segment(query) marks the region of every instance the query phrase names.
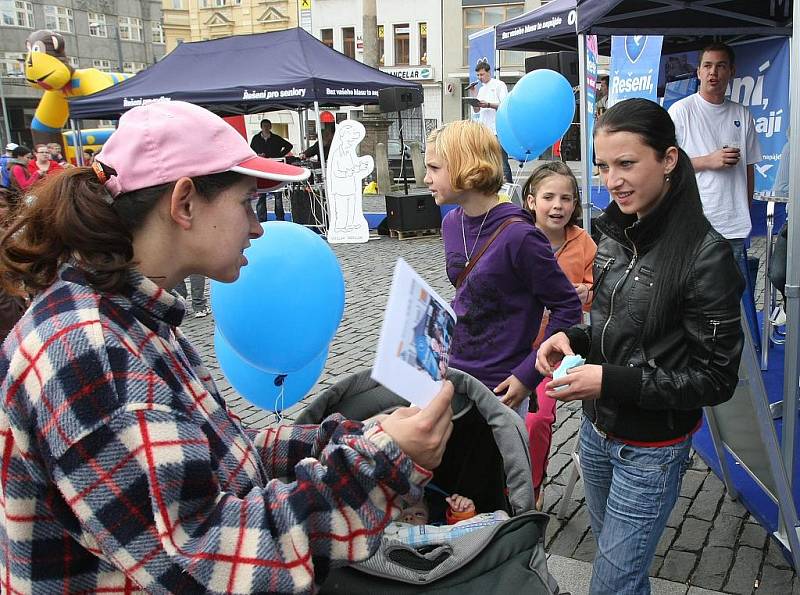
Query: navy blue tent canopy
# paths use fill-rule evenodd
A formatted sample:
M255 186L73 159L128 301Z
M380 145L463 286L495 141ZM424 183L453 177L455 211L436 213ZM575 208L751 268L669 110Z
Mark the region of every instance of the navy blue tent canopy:
M702 46L714 40L725 40L729 42L755 37L791 35L791 0L785 0L625 0L554 0L539 8L504 22L497 26L497 48L503 50L554 51L577 48L577 33L598 34L601 45L608 44L610 35L664 35L665 53L676 47L684 50Z
M254 113L282 109L311 108L316 100L322 106L377 104L379 89L391 87L413 88L421 92L421 85L388 74L352 59L328 47L303 29L294 28L288 30L258 34L234 36L215 40L180 44L159 62L120 84L95 94L70 101L70 117L77 119L115 119L132 107L154 100L181 100L196 104L222 115Z

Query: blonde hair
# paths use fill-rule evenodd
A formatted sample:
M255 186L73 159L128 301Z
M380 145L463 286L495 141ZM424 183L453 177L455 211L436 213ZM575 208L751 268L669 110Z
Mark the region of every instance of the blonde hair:
M433 131L427 139L428 147L447 164L452 189L457 192L470 190L488 194L497 193L504 183L501 148L497 139L487 127L479 123L465 120L449 123Z

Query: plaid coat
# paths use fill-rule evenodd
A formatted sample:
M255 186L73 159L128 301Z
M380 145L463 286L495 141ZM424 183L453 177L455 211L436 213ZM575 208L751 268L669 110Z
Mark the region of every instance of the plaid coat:
M378 425L365 426L334 415L318 426L285 426L258 432L247 430L229 413L208 372L178 326L184 314L183 302L135 272L124 295L98 293L88 285L79 269L66 264L55 283L38 297L7 339L0 355L0 454L0 590L4 593L130 593L135 591L197 593L314 592L332 566L367 558L378 545L383 530L406 500L417 500L431 474L415 465Z

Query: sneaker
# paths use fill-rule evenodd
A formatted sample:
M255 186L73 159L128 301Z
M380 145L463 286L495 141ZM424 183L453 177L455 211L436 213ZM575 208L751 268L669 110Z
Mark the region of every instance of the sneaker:
M784 308L781 306L777 306L773 311L770 321L773 326L782 326L786 324L786 314Z
M210 312L208 308L205 308L194 313L194 318L203 318L208 316Z

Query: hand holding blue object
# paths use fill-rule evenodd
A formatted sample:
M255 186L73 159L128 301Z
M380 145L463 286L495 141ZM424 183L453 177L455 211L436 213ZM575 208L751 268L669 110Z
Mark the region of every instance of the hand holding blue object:
M567 355L562 360L560 364L553 374L553 379L555 380L566 376L569 369L585 364L586 359L578 355ZM568 385L562 385L554 388L555 391L566 389Z

